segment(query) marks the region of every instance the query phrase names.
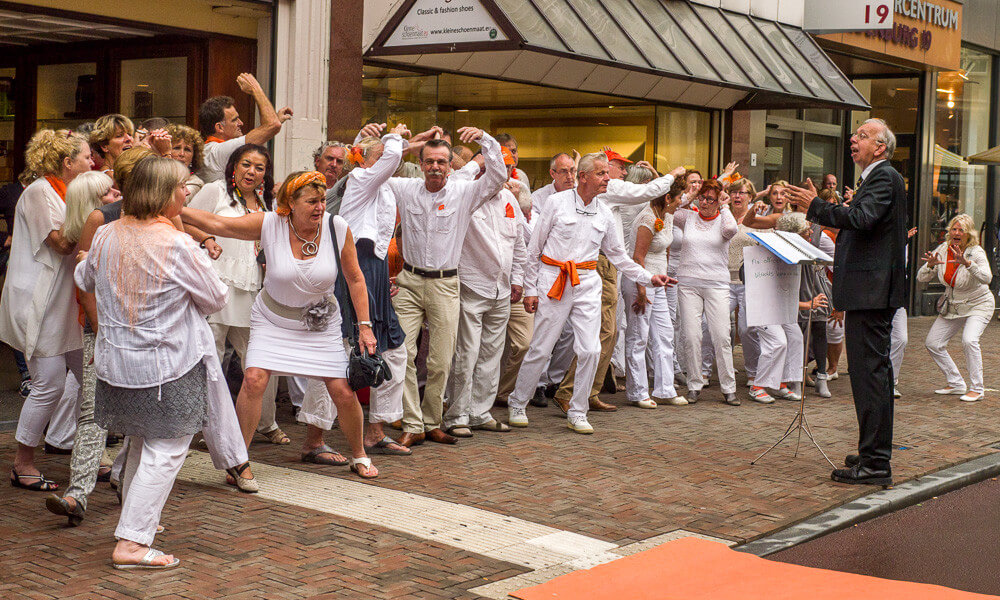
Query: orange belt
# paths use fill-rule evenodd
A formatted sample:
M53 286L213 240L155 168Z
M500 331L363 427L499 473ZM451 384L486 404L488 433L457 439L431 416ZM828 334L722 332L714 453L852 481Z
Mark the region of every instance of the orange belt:
M595 270L598 262L594 260L577 263L573 261L557 261L543 254L540 259L542 263L560 268L560 273L547 295L550 298L557 300L561 299L568 279L572 286L579 285L580 281L577 269L591 270Z

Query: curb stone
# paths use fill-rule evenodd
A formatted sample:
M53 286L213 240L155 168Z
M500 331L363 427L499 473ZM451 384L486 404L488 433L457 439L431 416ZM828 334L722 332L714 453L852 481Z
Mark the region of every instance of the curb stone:
M734 548L735 550L763 557L877 517L909 507L923 501L996 476L1000 475L1000 452L994 452L941 470L918 477L886 490L882 490L857 499L779 531Z

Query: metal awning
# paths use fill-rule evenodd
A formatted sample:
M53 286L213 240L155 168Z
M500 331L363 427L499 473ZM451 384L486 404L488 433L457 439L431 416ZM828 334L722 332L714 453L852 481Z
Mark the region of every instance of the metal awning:
M965 159L969 164L988 165L996 165L1000 164L1000 145L967 157Z
M824 107L866 110L871 106L808 34L787 24L679 0L401 0L364 55L385 63L660 102L718 109Z

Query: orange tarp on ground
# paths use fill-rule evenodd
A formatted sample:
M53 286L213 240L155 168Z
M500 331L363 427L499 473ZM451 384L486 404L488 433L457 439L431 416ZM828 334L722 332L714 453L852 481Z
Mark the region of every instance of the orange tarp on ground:
M523 600L854 600L861 598L876 598L880 600L952 600L995 599L999 597L954 590L940 586L890 580L775 562L730 549L725 544L687 537L587 570L567 574L540 585L520 590L510 595Z

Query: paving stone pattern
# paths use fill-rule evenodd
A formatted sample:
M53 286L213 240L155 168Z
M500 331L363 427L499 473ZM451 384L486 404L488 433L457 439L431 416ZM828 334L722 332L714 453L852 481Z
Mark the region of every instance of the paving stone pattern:
M831 483L829 466L806 440L793 459L794 441L786 441L754 467L748 463L782 435L798 404L780 400L768 407L748 401L741 386L742 407L723 405L716 380L697 405L644 410L626 406L622 393L605 398L620 406L619 412L591 414L596 435L580 437L565 428L565 417L555 408L529 408L530 428L505 434L481 433L452 447L424 444L409 458L375 457L382 476L373 484L510 516L624 546L681 529L738 542L753 539L874 490ZM0 486L0 538L8 541L0 550L0 598L475 598L468 590L527 572L522 567L361 522L241 494L217 485L207 486L182 481L177 484L164 512L165 533L157 537L157 545L185 560L180 569L156 574L120 574L109 567L117 509L112 491L100 483L83 526L70 530L43 509L44 495ZM932 393L945 382L921 344L932 319L911 319L910 338L896 409L894 476L901 481L991 452L1000 439L1000 392L987 392L987 400L972 404ZM847 377L831 383L834 399L808 398L807 415L816 437L835 462L855 448L857 431ZM346 469L300 464L297 454L305 429L291 422L288 406L279 406L279 420L294 441L291 447L254 443L250 457L267 464L356 480ZM995 370L1000 360L999 324L993 323L982 338L987 387L1000 387ZM40 455L39 466L65 486L68 457ZM9 463L14 447L13 433L0 433L0 451ZM327 437L332 446L347 451L342 435L337 430ZM957 339L950 347L963 373L965 362Z

